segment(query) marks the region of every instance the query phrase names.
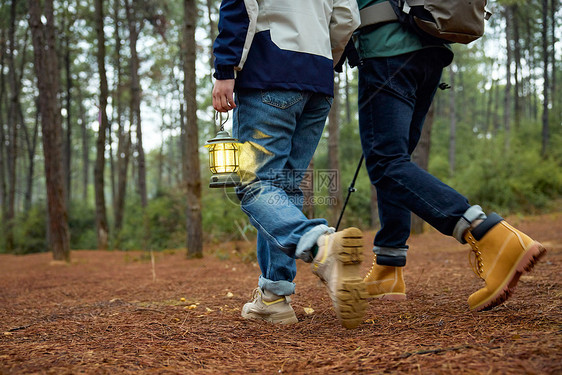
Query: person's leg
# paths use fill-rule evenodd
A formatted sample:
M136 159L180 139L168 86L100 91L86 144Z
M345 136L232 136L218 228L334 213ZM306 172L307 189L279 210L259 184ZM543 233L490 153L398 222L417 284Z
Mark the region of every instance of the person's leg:
M291 146L291 151L284 169L288 171L286 181L286 192L293 203L302 211L304 200L304 195L301 187L301 183L306 174L309 173L308 168L320 140L333 99L322 94L309 93L307 102L306 102L302 112L298 118ZM322 226L310 231L299 240L296 251L297 257L311 263L316 253L313 250L317 249L316 243L319 236L325 233ZM328 230L333 233L333 227Z
M347 228L340 232L320 236L312 230L302 238L297 247L297 253L301 253L301 248L310 248L311 239L318 247L318 251L313 260L312 270L325 284L338 318L343 326L348 329L357 327L361 323L367 306L365 285L360 274L360 268L363 256L362 232L356 228ZM291 190L297 200L301 203L302 193L299 186L317 146L324 124L332 103L332 99L320 94L312 94L305 107L301 116L298 121L293 141L292 150L287 165L287 169L295 171ZM300 258L308 258L302 254Z
M439 79L434 67L439 62L432 60L428 52L417 55L386 59L368 59L360 70L360 124L363 147L370 178L379 191L386 191L388 200L415 213L443 233L454 237L461 243L469 243L476 258L476 273L485 281L486 286L470 296L468 303L471 310L484 310L499 305L508 298L522 273L531 270L538 259L547 252L542 245L508 224L500 216L493 214L487 217L479 206L470 206L466 198L411 162L409 158L421 131L421 126ZM407 128L404 114L414 112ZM409 144L408 153L404 153L405 144ZM424 98L430 98L427 103L423 103ZM411 139L405 139L407 134Z
M259 278L258 286L264 290L268 290L277 295L289 295L294 293L295 287L293 281L296 275L296 263L295 259L291 257L265 239L264 236L258 233L257 240L257 259L262 273Z
M377 256L377 263L382 265L397 266L405 266L408 247L406 242L410 234L411 216L411 212L403 206L395 203L391 198L387 190L377 188L377 202L379 218L381 227L375 236L373 251Z
M414 53L391 58L369 59L360 68L359 81L359 113L361 138L369 174L377 190L378 209L381 226L375 237L373 250L375 254L373 265L365 278L367 290L373 298L400 300L406 298L402 267L406 265L407 241L410 235L411 210L416 210L415 203L418 207L416 213L427 212L422 217L442 231L447 223L441 223L436 211L452 221L447 224L456 223L469 206L466 199L422 170L411 161L411 155L419 140L423 124L440 79L441 71L438 62L430 61L425 54ZM456 205L444 207L448 211L443 212L430 201L425 205L419 205L416 201L424 198L417 195L419 186L433 188L428 194L441 194L445 192ZM411 186L410 195L404 195L403 186ZM415 186L408 178L418 176ZM391 176L400 176L400 181Z
M403 277L403 268L406 263L406 256L408 248L405 242L410 234L410 224L411 216L410 211L401 206L395 204L391 201L385 198L385 190L377 191L377 199L379 218L381 226L375 237L373 250L374 254L373 263L364 280L369 297L385 300L406 300L406 289Z
M333 232L324 219L307 219L300 209L303 202L297 199L303 195L298 188L300 177L297 171L307 167L319 140L330 105L329 101L314 94L282 91L260 93L255 91L238 91L237 100L237 110L234 117L234 135L242 142L240 167L241 185L237 189L242 208L259 232L258 252L262 271L258 289L254 292L253 300L244 305L241 313L244 318L260 319L276 323L293 323L297 321L291 306L288 294L294 293L294 284L288 280L274 280L291 275L293 263L289 264L280 255L279 250L293 258L297 257L309 262L314 261L313 270L326 284L337 315L344 327L353 328L361 323L366 307L366 294L364 284L359 274L362 252L361 230L350 228L332 235L324 235ZM314 248L319 250L315 257Z
M393 226L398 228L389 229L389 235L378 234L375 246L406 249L406 242L409 235L409 216L405 211L412 211L443 233L451 236L457 223L470 206L466 198L412 162L410 155L418 139L426 112L440 77L440 71L430 67L439 61L428 61L428 54L418 52L389 58L367 59L360 68L359 101L359 114L361 137L368 173L383 201L381 219L393 221ZM427 95L427 102L423 108L415 106L419 95ZM432 75L430 69L438 72ZM384 202L389 202L388 209ZM397 211L396 206L403 208Z
M389 266L405 266L407 246L406 241L410 236L411 214L410 210L399 204L394 204L392 196L386 196L390 192L386 189L377 189L377 195L381 227L375 238L374 249L377 264ZM427 65L425 76L419 76L415 81L415 85L411 88L415 100L409 112L402 112L401 120L405 125L409 120L409 128L403 127L404 131L403 144L401 142L402 152L406 151L410 158L420 139L425 119L434 97L441 75L442 70L437 63L431 63L431 59L421 58L414 54L404 60L403 65L413 62L417 64L423 64ZM386 84L390 85L392 79L398 79L396 71L392 70L388 72L391 77ZM407 92L406 85L396 85L395 87L403 86L403 93ZM397 66L400 71L402 66Z
M236 96L237 106L234 117L233 130L234 136L242 143L240 159L240 172L242 183L237 189L242 209L259 232L257 248L258 261L262 272L258 285L278 295L289 295L294 293L295 286L293 280L296 273L296 267L294 262L296 247L302 235L314 229L319 232L317 236L329 230L324 219L307 219L298 206L293 203L290 178L292 174L287 172L287 165L291 152L298 120L308 100L308 94L294 91L281 91L239 90ZM302 158L301 164L308 163L312 155L310 152ZM313 153L318 139L310 145ZM320 135L323 126L323 122L318 126Z

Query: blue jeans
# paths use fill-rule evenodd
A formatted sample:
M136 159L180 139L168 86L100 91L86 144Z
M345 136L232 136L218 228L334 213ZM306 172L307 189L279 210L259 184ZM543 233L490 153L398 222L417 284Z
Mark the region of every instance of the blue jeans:
M420 138L423 124L441 78L443 63L433 48L391 57L365 59L359 69L359 121L362 146L370 179L376 188L381 227L374 239L374 251L377 255L377 262L385 257L398 259L387 259L389 265L404 265L407 248L406 242L410 234L411 211L444 234L449 235L464 243L462 235L471 222L478 218L486 218L479 206L470 206L465 197L424 170L411 161L411 156Z
M295 258L312 261L311 251L319 236L330 231L326 219L308 219L302 212L303 194L299 186L320 139L331 104L332 99L320 94L299 91L238 89L236 93L236 106L233 121L233 134L242 144L240 156L240 170L241 184L236 190L242 209L248 216L250 221L258 230L257 249L258 262L262 273L258 283L260 287L278 295L289 295L294 293L295 287L293 280L296 275Z

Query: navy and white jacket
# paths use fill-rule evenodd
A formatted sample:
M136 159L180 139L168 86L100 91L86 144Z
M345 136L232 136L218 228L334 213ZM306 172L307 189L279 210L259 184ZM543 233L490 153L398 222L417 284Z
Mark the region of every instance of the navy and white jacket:
M220 8L219 33L214 43L215 67L215 78L220 80L236 78L236 88L271 89L287 89L320 93L333 97L333 67L338 61L352 33L360 24L359 13L356 0L223 0Z

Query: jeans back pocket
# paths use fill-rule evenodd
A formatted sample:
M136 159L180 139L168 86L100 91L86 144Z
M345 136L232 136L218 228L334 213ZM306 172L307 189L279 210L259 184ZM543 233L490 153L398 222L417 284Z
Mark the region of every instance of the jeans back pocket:
M297 103L303 99L302 93L297 91L283 90L268 90L266 91L262 91L262 102L264 103L280 109L286 109L292 106Z

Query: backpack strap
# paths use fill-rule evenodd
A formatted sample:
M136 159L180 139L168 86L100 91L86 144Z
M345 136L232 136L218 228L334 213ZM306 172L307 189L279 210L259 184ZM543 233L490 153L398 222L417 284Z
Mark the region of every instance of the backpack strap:
M385 1L380 3L376 3L369 6L360 10L360 14L361 24L359 27L360 28L373 25L380 23L398 21L398 19L389 1Z
M425 2L425 0L405 0L405 4L406 2L410 7L417 6L423 6Z
M386 22L395 22L399 20L389 0L382 2L373 4L360 10L361 23L360 28ZM409 13L410 8L416 6L423 6L425 1L426 0L399 0L398 5L405 13Z

